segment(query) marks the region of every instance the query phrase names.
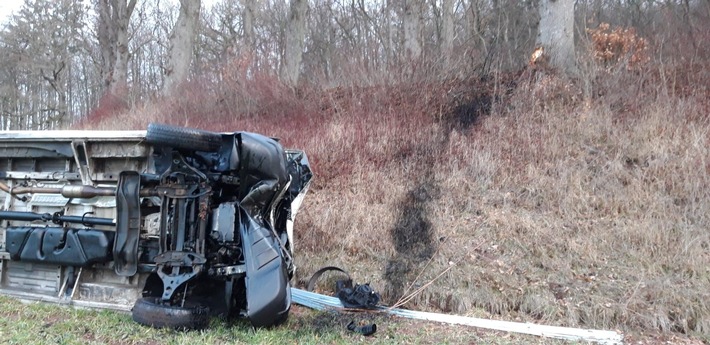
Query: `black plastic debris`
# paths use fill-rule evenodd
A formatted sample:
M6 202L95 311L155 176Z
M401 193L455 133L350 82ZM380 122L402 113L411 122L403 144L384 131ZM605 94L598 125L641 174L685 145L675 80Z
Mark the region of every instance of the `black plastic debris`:
M354 322L356 321L352 321L347 325L347 329L353 332L358 333L359 333L365 336L369 336L373 335L376 331L377 328L375 323L359 326Z
M350 287L345 287L342 289L337 291L337 296L346 308L372 309L376 308L380 300L380 294L372 290L368 283L362 285L356 284L354 288Z
M364 309L375 309L379 303L381 296L370 287L369 283L363 284L355 284L354 286L349 274L343 269L333 266L327 266L316 271L308 282L307 291L313 291L315 284L321 275L328 271L335 271L343 273L348 278L340 280L337 280L335 289L336 295L340 300L343 305L347 308Z

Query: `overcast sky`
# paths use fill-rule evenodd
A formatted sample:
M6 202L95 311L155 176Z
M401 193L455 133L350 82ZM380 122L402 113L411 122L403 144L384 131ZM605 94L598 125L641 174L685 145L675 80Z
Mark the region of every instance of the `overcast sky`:
M11 13L20 9L21 5L23 4L23 0L2 0L0 3L0 23L4 24Z

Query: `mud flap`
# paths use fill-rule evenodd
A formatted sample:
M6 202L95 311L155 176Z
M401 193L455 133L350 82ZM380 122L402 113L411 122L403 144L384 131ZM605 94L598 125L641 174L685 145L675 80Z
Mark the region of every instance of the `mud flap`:
M280 252L278 245L271 232L258 224L240 207L239 211L240 217L239 224L246 264L246 276L245 280L247 305L247 316L254 327L268 327L284 321L287 317L291 302L291 296L289 280L285 264Z
M140 175L134 171L125 171L120 173L117 186L116 197L117 218L116 221L116 235L113 248L114 258L114 268L117 275L124 276L132 276L137 273L138 257L138 247L140 227L140 200L139 196L140 180Z

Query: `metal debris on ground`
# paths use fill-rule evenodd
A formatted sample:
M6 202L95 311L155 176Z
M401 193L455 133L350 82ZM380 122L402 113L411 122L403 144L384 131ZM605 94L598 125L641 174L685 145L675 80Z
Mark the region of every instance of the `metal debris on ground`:
M623 344L623 335L614 331L596 330L551 326L526 323L492 320L427 312L414 311L397 308L378 307L375 311L412 319L423 320L476 327L507 332L512 332L573 341L586 341L604 344ZM338 298L315 293L295 288L291 288L293 302L317 310L324 310L333 309L348 310Z

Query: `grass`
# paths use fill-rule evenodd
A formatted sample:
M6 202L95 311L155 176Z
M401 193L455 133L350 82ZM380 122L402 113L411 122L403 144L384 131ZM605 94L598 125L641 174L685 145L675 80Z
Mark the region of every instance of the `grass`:
M479 330L399 319L378 315L354 314L336 314L329 312L315 312L295 305L286 324L269 329L253 329L245 320L229 320L213 319L209 329L200 331L181 331L154 329L135 324L128 313L80 309L40 303L22 303L14 299L0 296L0 338L3 344L20 344L24 345L41 344L106 344L117 345L140 344L150 345L159 344L356 344L505 344L528 343L536 344L563 343L554 340L492 332L483 332ZM378 329L374 336L366 337L346 330L346 325L353 320L363 323L377 323Z

